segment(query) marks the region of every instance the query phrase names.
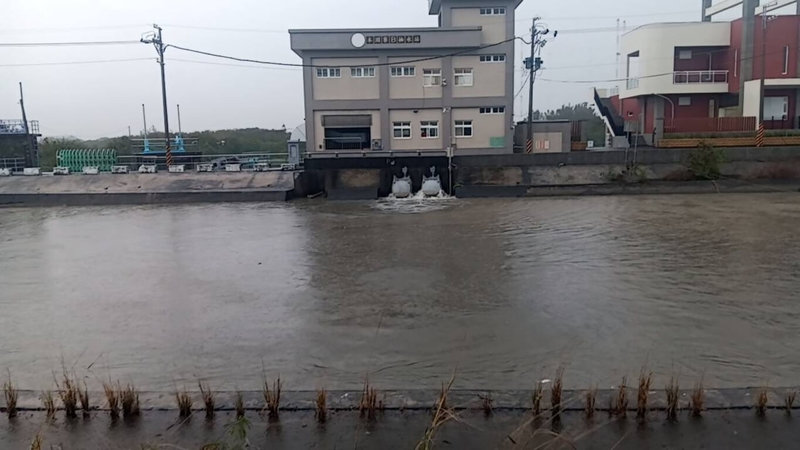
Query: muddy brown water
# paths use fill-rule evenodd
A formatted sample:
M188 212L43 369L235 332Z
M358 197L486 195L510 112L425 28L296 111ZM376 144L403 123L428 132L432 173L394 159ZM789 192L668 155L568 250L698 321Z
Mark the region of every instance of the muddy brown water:
M354 389L368 372L373 383L385 389L435 388L456 370L457 387L480 389L522 389L566 366L565 387L613 386L623 374L633 379L646 364L660 379L677 373L687 386L703 375L708 386L722 387L798 385L800 377L800 194L781 194L520 199L353 202L303 201L285 204L230 204L134 207L0 209L0 370L9 369L22 389L49 389L62 363L93 381L109 377L135 382L141 389L164 391L205 378L217 389L259 389L263 364L270 376L281 376L287 389Z

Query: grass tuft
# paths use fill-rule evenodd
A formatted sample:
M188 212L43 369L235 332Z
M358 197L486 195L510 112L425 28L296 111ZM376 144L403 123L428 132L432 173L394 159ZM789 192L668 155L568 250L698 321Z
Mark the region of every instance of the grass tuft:
M245 415L245 409L244 405L243 396L241 392L237 390L235 398L235 404L236 418L239 419L243 418Z
M114 386L111 381L107 382L103 382L103 388L108 406L110 415L112 419L117 419L119 416L119 401L118 390Z
M32 441L30 446L30 450L42 450L43 446L43 440L40 434L37 433L37 434Z
M42 392L41 399L48 418L52 418L55 414L56 409L55 405L55 401L52 393L50 390Z
M542 380L538 381L532 394L532 412L534 417L538 417L541 413L541 404L543 397L543 385Z
M432 449L435 436L439 429L446 423L451 420L457 419L453 412L448 406L447 398L450 391L455 380L455 372L446 385L443 383L441 391L434 407L434 415L431 423L427 428L423 437L416 446L414 450L428 450Z
M205 407L206 416L207 420L213 418L215 409L215 393L211 390L209 385L207 384L204 385L202 382L198 382L198 384Z
M64 406L66 417L71 418L77 417L79 390L75 378L70 376L66 369L64 369L62 374L63 380L61 385L56 378L55 383L57 388L58 394Z
M553 384L551 388L551 414L554 418L560 413L563 391L563 380L564 368L559 366Z
M697 417L701 417L704 406L704 394L703 380L701 376L700 381L696 384L692 392L690 400L690 407L692 416Z
M587 419L592 419L594 416L596 408L596 404L597 388L593 387L585 393L585 405L584 409L585 413Z
M263 395L270 419L277 419L279 415L280 401L282 384L279 376L273 383L271 389L268 381L265 376L264 382Z
M90 406L88 388L84 381L84 386L83 390L79 390L79 398L82 411L84 417L88 417L90 412Z
M359 413L362 418L366 417L370 420L374 420L376 416L376 411L380 406L378 400L378 391L369 384L368 377L365 377L362 393L359 403Z
M185 390L176 392L176 401L178 406L179 414L179 418L187 418L191 416L192 412L193 400L190 394Z
M316 420L320 423L325 423L327 419L327 391L323 388L316 391L316 396L315 403L316 409L315 414Z
M14 385L13 385L9 371L8 377L8 381L3 383L3 389L6 405L6 412L9 418L15 417L17 414L17 409L18 391Z
M768 402L768 392L766 388L760 388L756 397L755 407L756 413L759 417L763 417L766 415L766 411Z
M786 393L786 395L784 399L784 403L787 415L791 415L796 396L797 392L795 391L791 391Z
M622 381L619 387L614 407L614 411L616 415L622 418L627 417L628 402L627 391L627 377L623 375Z
M490 416L493 412L493 406L494 400L490 392L488 392L484 395L479 395L481 402L481 406L485 416Z
M129 419L137 416L140 414L139 395L134 385L129 384L123 389L119 388L119 397L121 402L123 417Z
M676 378L671 376L670 382L665 388L666 396L667 400L666 411L668 420L673 421L677 420L677 413L679 409L679 386Z
M639 377L639 382L637 398L637 418L641 420L646 420L646 416L648 411L648 402L653 373L651 372L647 373L643 367Z

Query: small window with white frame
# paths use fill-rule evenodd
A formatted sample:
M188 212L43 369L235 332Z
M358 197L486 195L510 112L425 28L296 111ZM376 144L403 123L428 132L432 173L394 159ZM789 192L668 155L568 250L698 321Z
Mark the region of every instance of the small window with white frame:
M317 68L316 75L317 73L317 78L341 78L341 69L332 67L323 67L321 68Z
M498 54L496 55L481 55L480 58L480 62L485 63L501 63L506 61L506 55L502 54Z
M421 133L421 137L425 139L433 139L439 137L439 125L438 121L421 121L420 125Z
M411 122L393 122L393 137L396 139L410 139L412 136Z
M469 87L474 85L474 76L472 68L455 68L454 71L454 82L455 86Z
M375 67L351 67L351 78L374 78L376 73Z
M692 101L691 97L687 96L682 96L678 98L678 105L681 106L691 106L692 102Z
M473 136L473 120L455 120L455 136L462 138L469 138Z
M498 7L500 8L480 8L480 15L487 16L496 16L505 15L506 13L506 8L502 7Z
M390 77L414 77L416 72L415 71L415 67L411 66L396 66L390 68Z
M440 86L442 83L441 69L423 69L423 83L425 87L431 87Z
M505 107L501 106L499 107L481 107L480 110L480 114L492 114L490 115L504 114L505 112Z

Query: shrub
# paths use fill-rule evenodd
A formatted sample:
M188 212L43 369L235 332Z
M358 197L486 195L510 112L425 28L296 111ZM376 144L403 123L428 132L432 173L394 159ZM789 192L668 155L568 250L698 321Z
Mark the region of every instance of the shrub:
M715 180L721 178L721 165L724 161L724 155L722 151L704 142L696 149L692 151L688 156L687 167L695 179L706 180Z

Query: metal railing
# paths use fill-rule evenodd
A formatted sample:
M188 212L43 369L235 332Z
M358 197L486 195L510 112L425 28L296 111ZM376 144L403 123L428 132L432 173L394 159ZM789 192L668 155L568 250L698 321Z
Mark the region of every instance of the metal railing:
M795 118L783 117L769 117L764 119L764 123L765 129L772 130L784 130L795 129Z
M0 168L4 168L11 169L12 172L20 172L26 167L25 158L14 157L16 158L0 158Z
M282 170L288 162L289 153L261 153L227 154L184 155L176 153L172 153L173 165L184 165L187 171L196 170L198 165L205 164L211 164L214 171L224 171L227 164L239 164L243 171L254 171L257 165L262 166L266 164L270 170ZM152 155L140 154L138 155L130 155L118 156L117 165L126 166L133 171L138 170L139 165L155 165L161 170L167 170L166 155ZM301 153L299 165L302 166L303 156Z
M702 71L675 71L673 74L673 84L686 84L709 83L727 83L729 71L727 70L706 70Z
M325 150L371 150L371 140L365 140L359 137L336 137L334 138L324 138L324 146Z
M25 123L21 120L0 120L0 134L25 135L26 133ZM29 122L28 132L32 134L39 134L39 122L34 120Z
M399 150L395 151L379 150L370 150L354 151L350 150L336 151L324 151L308 152L303 156L308 159L343 158L376 157L405 157L428 156L436 157L447 156L447 152L440 150Z
M639 78L628 78L627 81L626 86L628 90L637 89L639 86Z

